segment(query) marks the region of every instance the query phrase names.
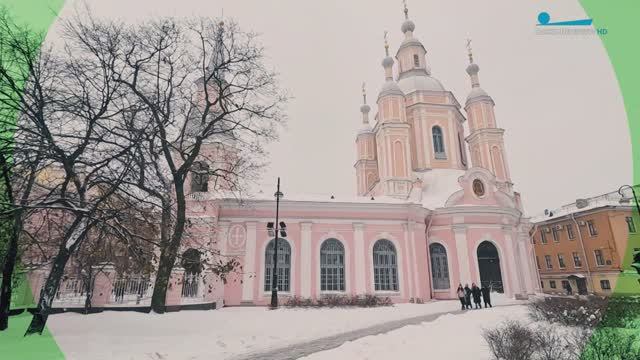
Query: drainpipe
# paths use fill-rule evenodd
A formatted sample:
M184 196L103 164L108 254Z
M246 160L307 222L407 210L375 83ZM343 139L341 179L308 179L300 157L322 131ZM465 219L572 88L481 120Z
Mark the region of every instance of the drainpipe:
M588 276L588 284L591 284L592 293L596 292L595 291L595 287L594 287L587 255L585 249L582 235L579 224L577 222L573 213L571 213L571 218L577 229L580 241L582 251Z
M430 298L432 301L434 295L433 282L431 271L430 251L429 248L430 244L429 243L429 236L428 236L432 220L432 214L431 216L430 214L428 223L426 228L425 233L427 252L427 267L428 277L430 288Z

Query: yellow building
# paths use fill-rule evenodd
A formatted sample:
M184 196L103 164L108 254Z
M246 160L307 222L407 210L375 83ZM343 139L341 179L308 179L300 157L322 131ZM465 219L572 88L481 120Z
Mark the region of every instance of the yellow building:
M640 278L637 272L631 265L634 252L640 251L640 219L637 214L635 202L629 187L629 191L613 192L586 199L580 199L573 203L554 210L545 210L545 214L532 219L533 225L531 237L534 247L541 289L544 293L559 294L581 294L594 293L600 295L623 294L640 294Z

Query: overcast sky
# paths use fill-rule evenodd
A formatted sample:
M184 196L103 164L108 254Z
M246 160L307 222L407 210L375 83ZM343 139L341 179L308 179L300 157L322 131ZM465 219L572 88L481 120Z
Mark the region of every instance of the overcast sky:
M498 126L505 129L506 151L516 189L521 192L526 211L531 215L572 202L576 199L615 190L632 179L631 148L626 116L617 81L602 43L596 36L544 36L535 34L537 14L542 11L550 12L552 21L587 18L578 1L502 0L484 1L408 0L409 15L416 25L414 34L427 48L427 61L434 76L463 103L470 89L466 68L465 38L473 39L474 58L479 65L481 85L495 100ZM209 0L86 0L97 15L135 22L158 16L220 16L224 7L224 14L237 20L244 29L259 32L271 64L280 74L281 85L295 98L288 105L289 124L278 143L271 145L271 166L263 177L268 192L274 191L276 177L281 176L284 193L334 194L337 198L355 195L355 135L360 126L361 82L366 81L369 98L374 101L385 77L380 63L384 55L383 32L388 29L391 50L394 54L403 36L400 29L403 19L402 1L328 0L321 1L281 0L221 1ZM77 0L68 0L61 16L70 15ZM593 19L598 28L608 26Z

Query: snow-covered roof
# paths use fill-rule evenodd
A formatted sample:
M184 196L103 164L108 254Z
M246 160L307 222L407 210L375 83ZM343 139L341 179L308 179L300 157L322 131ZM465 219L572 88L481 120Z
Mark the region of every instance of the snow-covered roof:
M608 206L620 207L625 206L625 207L634 205L632 197L623 197L617 192L612 192L585 199L580 199L570 204L564 205L556 209L548 209L548 214L542 214L532 217L531 221L535 223L556 219L572 214L591 210Z
M443 207L450 196L454 193L461 189L458 179L465 174L465 170L451 169L433 169L423 172L415 173L416 176L421 178L423 182L423 190L421 203L425 208L434 209Z
M325 202L348 203L373 203L396 204L406 204L410 203L409 201L386 196L373 196L374 200L371 200L371 196L366 197L360 196L355 196L333 195L329 193L320 194L318 193L292 193L283 191L284 195L281 201L314 202ZM275 200L274 192L265 191L263 190L245 197L246 200L258 200L263 201L268 200L272 201Z

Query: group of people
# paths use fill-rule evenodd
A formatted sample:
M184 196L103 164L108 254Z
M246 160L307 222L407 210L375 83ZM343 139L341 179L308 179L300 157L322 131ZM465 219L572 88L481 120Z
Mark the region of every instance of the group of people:
M460 301L462 306L461 310L470 309L472 308L471 300L472 298L476 309L482 308L481 296L485 307L492 307L491 303L490 294L490 289L486 285L481 288L474 283L472 283L471 289L466 283L464 289L460 283L457 291L457 295Z

